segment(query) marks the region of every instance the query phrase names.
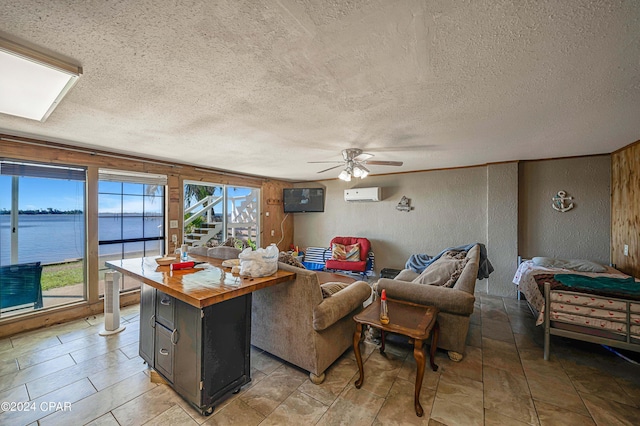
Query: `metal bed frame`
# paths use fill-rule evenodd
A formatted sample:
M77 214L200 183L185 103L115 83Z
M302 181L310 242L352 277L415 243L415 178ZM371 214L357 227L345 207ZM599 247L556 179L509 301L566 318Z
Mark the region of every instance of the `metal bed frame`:
M545 308L544 313L544 360L548 360L550 353L550 336L554 335L592 343L605 345L636 352L640 352L640 338L631 337L631 311L630 306L634 301L623 299L610 297L606 297L607 299L625 303L626 309L626 333L622 334L593 328L558 320L551 320L550 316L551 306L551 294L550 283L544 283L544 304ZM540 314L531 303L524 298L535 319ZM524 261L529 259L518 256L518 266ZM521 301L521 293L517 285L517 298ZM575 293L580 295L584 295L587 293L573 292L562 290L566 293Z
M606 297L609 300L613 300L623 302L626 308L626 333L624 334L596 329L558 320L551 320L550 316L551 294L550 283L546 282L544 286L545 311L544 314L544 359L549 360L550 344L550 336L555 335L593 343L606 345L636 352L640 352L640 338L631 337L631 311L630 306L634 301L616 298ZM562 291L566 293L573 293L583 295L587 293ZM557 327L566 323L567 327Z

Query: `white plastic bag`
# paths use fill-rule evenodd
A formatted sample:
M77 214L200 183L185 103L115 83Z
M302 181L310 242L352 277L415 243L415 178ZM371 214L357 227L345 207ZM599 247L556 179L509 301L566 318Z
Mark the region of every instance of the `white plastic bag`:
M278 262L279 250L276 245L272 244L265 249L263 248L259 248L254 251L250 248L245 249L239 254L240 264L240 276L262 277L272 275L278 270Z

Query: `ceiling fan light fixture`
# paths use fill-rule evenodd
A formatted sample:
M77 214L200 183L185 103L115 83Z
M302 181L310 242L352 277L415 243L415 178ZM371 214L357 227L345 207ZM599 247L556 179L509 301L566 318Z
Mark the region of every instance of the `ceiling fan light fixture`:
M354 169L354 176L363 179L367 177L369 173L369 170L365 167L362 165L357 165Z
M338 177L342 180L347 182L351 181L351 174L349 170L345 169L340 173Z
M370 173L369 169L365 168L365 164L379 166L401 166L404 164L400 161L388 161L370 160L373 154L363 153L361 149L357 148L351 148L342 150L343 161L311 161L308 163L343 163L317 172L318 173L322 173L342 167L345 167L338 177L344 181L350 181L352 177L363 179L367 177Z

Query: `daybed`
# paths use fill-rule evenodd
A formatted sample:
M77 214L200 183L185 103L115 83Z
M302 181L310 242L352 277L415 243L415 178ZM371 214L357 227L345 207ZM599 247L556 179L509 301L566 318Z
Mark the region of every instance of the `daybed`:
M475 299L474 294L475 285L478 274L480 259L480 245L476 243L466 254L464 268L452 288L441 286L411 282L421 275L409 269L405 269L393 279L381 278L377 284L378 295L384 288L389 298L404 300L420 304L436 306L440 311L438 315L438 321L440 328L440 336L438 342L438 347L447 350L450 358L455 361L462 360L466 345L466 340L470 322L470 317L473 312Z
M549 360L550 342L550 335L556 335L640 352L640 282L613 268L606 266L594 267L592 263L583 261L564 261L560 259L535 258L524 261L520 264L513 281L524 296L537 317L536 325L544 324L545 331L544 352L544 359Z

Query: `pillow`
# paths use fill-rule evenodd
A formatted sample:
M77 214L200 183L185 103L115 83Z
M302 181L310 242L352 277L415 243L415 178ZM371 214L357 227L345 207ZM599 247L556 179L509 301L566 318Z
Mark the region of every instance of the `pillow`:
M350 285L348 283L338 282L328 282L320 285L322 291L323 297L323 299L329 297L330 297L334 294L345 288Z
M306 267L294 257L290 254L285 252L280 252L279 254L278 261L289 265L304 269L306 269Z
M440 256L448 259L459 259L457 260L465 259L467 255L467 251L460 251L450 250L445 252Z
M360 261L360 244L356 243L351 245L344 245L336 243L332 243L332 260L353 261Z
M430 265L418 276L412 282L416 283L448 287L453 287L461 274L468 259L454 259L445 257L441 257Z
M543 257L534 257L532 261L534 265L549 268L557 268L568 269L580 272L594 272L599 273L607 270L604 266L587 260L581 260L577 259L567 260L555 258Z

